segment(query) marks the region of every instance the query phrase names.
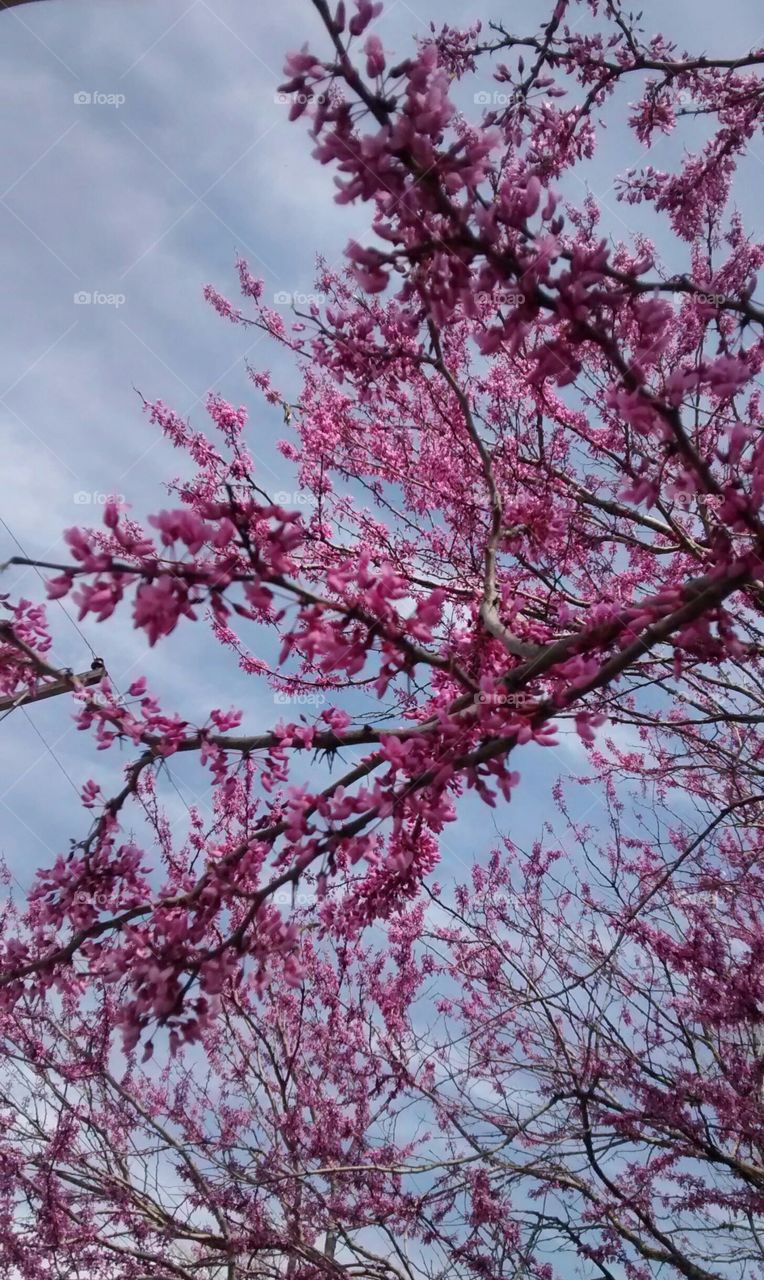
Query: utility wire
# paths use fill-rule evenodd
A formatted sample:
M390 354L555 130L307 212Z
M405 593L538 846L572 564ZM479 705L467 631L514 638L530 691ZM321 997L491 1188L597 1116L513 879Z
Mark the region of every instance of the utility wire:
M76 621L59 598L56 602L87 647L94 660L98 656L90 642ZM80 792L32 721L25 711L25 716L43 743L63 772L79 797ZM25 559L32 559L4 518L0 515L0 523ZM179 788L165 760L165 771L171 784L177 793L179 798L190 814L191 810L189 805ZM124 696L111 675L107 672L109 680L119 696ZM17 708L11 706L0 717L0 723ZM44 576L38 567L33 565L32 567L42 582L46 582Z
M96 653L87 637L81 629L76 621L59 598L56 602L87 647L93 659L97 658ZM0 523L26 560L31 558L4 518L0 515ZM33 565L32 567L42 582L46 582L44 576L38 567Z
M72 778L63 765L53 749L35 724L24 706L21 706L21 710L25 718L43 745L45 749L50 755L61 772L71 786L77 796L78 800L81 799L81 792Z

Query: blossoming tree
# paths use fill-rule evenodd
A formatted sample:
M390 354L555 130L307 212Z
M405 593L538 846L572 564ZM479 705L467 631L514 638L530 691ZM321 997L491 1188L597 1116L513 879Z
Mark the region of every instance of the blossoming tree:
M760 852L729 836L709 852L700 839L666 870L650 847L604 847L590 885L571 869L570 850L592 837L571 831L563 849L546 839L525 852L508 845L455 894L399 911L375 946L344 937L328 891L324 929L317 931L311 909L298 911L305 976L299 990L278 976L261 988L253 976L222 991L220 1011L200 1050L188 1046L162 1065L122 1059L110 1042L120 1018L119 988L92 981L89 1009L70 998L20 1003L2 1019L0 1071L0 1256L7 1274L35 1277L72 1274L127 1280L377 1277L381 1280L557 1278L670 1275L702 1280L759 1275L764 1257L760 1227L764 1194L761 1008L764 900Z
M758 378L764 354L755 279L763 254L734 207L736 168L763 124L762 49L729 60L679 51L660 35L648 39L614 0L558 0L538 32L521 38L500 25L435 31L394 65L375 30L380 4L312 2L326 29L323 48L290 54L284 91L312 130L317 161L335 168L339 202L370 205L374 236L348 246L348 270L318 274L325 301L286 323L242 260L240 306L208 288L208 300L230 322L260 329L292 358L301 389L293 403L264 369L251 371L257 394L285 409L291 432L281 446L314 501L308 517L284 508L263 487L247 448L247 412L211 395L209 436L157 402L147 412L196 470L146 528L112 505L101 529L68 530L69 561L47 565L49 593L103 623L126 607L154 645L179 628L208 625L225 653L257 683L327 698L322 714L263 725L214 707L201 725L162 705L139 678L123 700L105 678L97 695L71 678L80 729L135 751L116 795L88 781L89 830L37 880L21 919L8 910L0 976L9 1018L35 998L78 1003L100 991L129 1054L166 1026L174 1053L183 1041L213 1050L236 991L310 990L315 969L289 895L310 897L316 927L352 947L371 921L397 921L432 879L442 833L470 789L496 810L511 839L512 801L527 744L553 745L556 725L572 721L590 757L612 819L612 836L596 846L576 825L564 876L536 849L525 866L496 861L467 898L442 942L465 996L441 995L474 1050L460 1099L408 1074L454 1142L453 1161L475 1153L475 1232L490 1224L491 1247L441 1224L432 1232L475 1274L507 1275L507 1265L555 1268L542 1254L555 1232L606 1278L666 1266L695 1280L760 1263L760 900L764 444ZM608 110L644 144L700 121L703 140L665 172L649 166L612 177L622 201L649 209L656 235L609 244L595 200L572 198L570 175L597 152ZM53 667L43 609L23 600L2 628L2 693L68 678ZM209 775L213 831L195 814L179 840L163 818L155 781L168 757L194 754ZM546 1101L506 1129L509 1080L535 1078ZM673 815L638 838L622 834L624 804ZM473 1070L503 1099L496 1116L467 1100ZM639 751L608 740L608 723L637 726ZM306 753L336 766L319 784L303 780ZM355 716L352 690L372 690L379 715ZM530 1154L505 1159L503 1146L527 1141ZM712 1188L694 1162L720 1175Z

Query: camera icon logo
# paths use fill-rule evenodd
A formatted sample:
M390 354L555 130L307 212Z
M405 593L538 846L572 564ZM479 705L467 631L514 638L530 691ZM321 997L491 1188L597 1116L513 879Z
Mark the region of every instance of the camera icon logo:
M79 291L74 294L74 304L79 305L89 305L92 301L92 294L88 291Z
M92 102L92 93L84 91L78 91L73 96L73 100L76 105L90 105Z

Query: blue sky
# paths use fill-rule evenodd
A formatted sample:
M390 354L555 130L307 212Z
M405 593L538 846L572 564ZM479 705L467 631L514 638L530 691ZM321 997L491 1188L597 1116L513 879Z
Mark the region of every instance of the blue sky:
M96 522L103 494L122 494L141 515L163 501L161 482L175 474L180 461L143 417L137 393L165 400L203 426L203 400L212 386L233 402L253 404L250 441L265 485L272 491L295 489L294 478L273 445L284 425L251 397L243 363L271 360L251 334L225 325L201 299L205 282L233 295L235 254L244 253L271 293L310 291L316 253L337 264L348 239L368 232L369 210L334 205L331 173L312 162L306 128L287 123L287 108L275 99L285 53L306 41L324 42L309 0L254 4L247 0L51 0L0 14L0 100L6 126L0 170L0 266L3 345L0 351L0 430L3 464L0 516L0 560L19 550L54 560L62 555L61 530L71 524ZM93 770L93 754L84 736L74 732L63 700L14 713L0 725L0 845L21 884L84 829L76 789ZM187 716L237 701L244 684L194 627L149 654L124 615L114 626L76 628L55 606L56 661L79 668L89 664L88 639L122 687L141 670ZM731 56L764 41L764 15L759 0L671 0L670 6L652 1L643 6L645 27L668 30L681 44ZM532 30L550 10L546 1L465 3L461 0L391 0L377 29L387 49L402 53L431 20L464 24L496 14L516 29ZM615 125L598 162L580 176L604 202L606 231L618 237L650 226L642 211L616 206L611 186L615 171L638 159L638 147ZM543 815L552 762L543 765L524 757L528 801L519 805L514 822L525 840ZM258 731L281 715L270 694L248 684L246 724ZM762 198L761 161L754 155L740 201L754 224ZM32 571L6 573L1 590L38 596L42 586ZM472 857L456 827L446 840L457 864ZM117 779L120 760L110 752L98 758L98 776ZM482 810L483 840L492 842L493 816ZM178 770L179 790L188 800L195 785ZM176 792L168 798L182 816L184 805ZM80 293L100 296L98 302L76 302ZM566 749L554 765L576 760Z

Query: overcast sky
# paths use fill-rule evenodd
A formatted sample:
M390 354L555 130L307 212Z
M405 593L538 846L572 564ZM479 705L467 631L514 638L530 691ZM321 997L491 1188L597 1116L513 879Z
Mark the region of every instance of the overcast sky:
M104 494L123 494L140 515L162 502L161 482L175 474L180 462L142 415L136 388L149 399L163 399L204 426L203 401L211 386L235 403L252 403L243 363L271 360L251 334L224 324L201 300L205 282L233 295L235 254L247 256L270 293L310 291L316 254L338 264L345 242L368 231L368 210L334 205L331 173L312 162L305 124L290 125L276 95L285 53L307 41L325 43L309 0L51 0L0 13L0 90L5 140L0 165L0 271L1 275L0 424L3 470L0 510L0 560L20 550L53 560L62 555L61 530L74 523L96 522ZM14 713L0 727L0 845L21 884L84 828L75 790L94 769L88 744L72 729L63 700ZM214 660L198 626L147 656L126 615L114 627L82 627L85 639L56 607L56 661L79 668L89 663L88 639L121 686L142 669L185 716L240 700L242 681ZM733 56L764 40L762 0L672 0L668 3L643 5L647 29L668 29L682 45ZM547 1L392 0L377 28L387 49L401 54L432 20L466 23L495 16L517 29L532 29L550 11ZM642 211L616 206L612 190L614 167L637 159L632 142L614 126L598 164L582 175L605 205L608 231L618 238L646 225ZM284 425L257 405L251 420L251 442L265 487L289 492L295 485L274 445ZM275 720L272 696L248 690L246 726L258 730ZM761 163L757 156L740 199L754 223L762 197ZM0 590L38 596L42 587L33 572L7 572ZM110 752L98 759L98 777L117 776L120 760ZM525 809L519 821L525 835L540 816ZM539 764L532 768L531 784L540 787Z

